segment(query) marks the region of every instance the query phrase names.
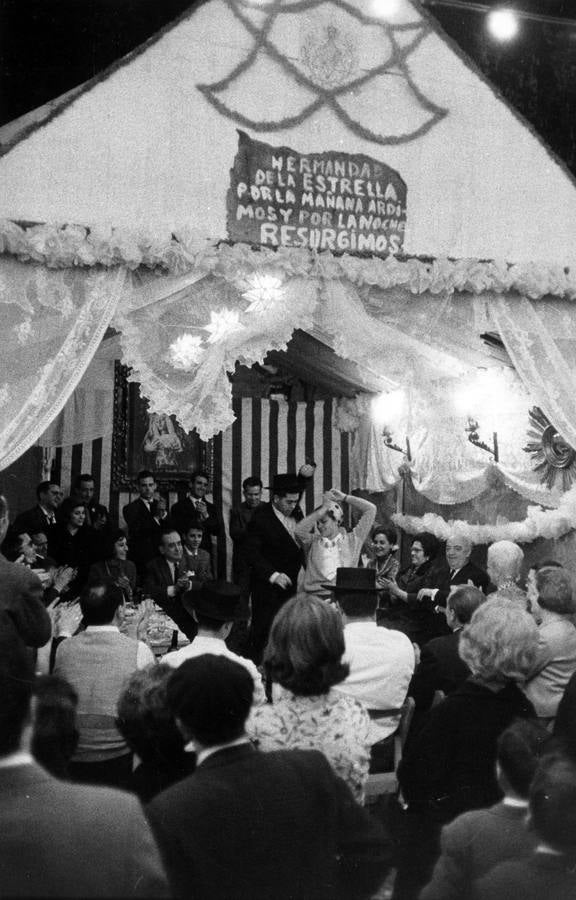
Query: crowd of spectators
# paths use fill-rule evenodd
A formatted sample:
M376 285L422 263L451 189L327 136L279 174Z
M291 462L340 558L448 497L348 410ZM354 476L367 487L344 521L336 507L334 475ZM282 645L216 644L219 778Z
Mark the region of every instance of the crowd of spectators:
M231 582L218 578L218 550L227 530L210 500L208 472L192 472L188 493L169 509L151 471L137 477L137 497L122 509L124 528L119 528L95 494L95 479L87 473L76 479L67 498L53 481L38 485L36 506L11 520L7 502L0 496L0 760L0 895L5 896L165 896L248 900L392 897L403 900L576 897L576 605L569 572L549 559L525 572L522 548L506 540L489 546L486 571L471 559L472 545L464 533L452 533L445 548L429 533L413 537L408 567L399 567L396 532L376 521L373 503L331 488L318 508L305 517L299 504L307 481L301 473L275 475L264 503L260 478L245 479L243 503L230 514L229 532L234 546ZM366 803L371 776L396 768L394 793ZM395 739L411 706L416 710L398 763Z

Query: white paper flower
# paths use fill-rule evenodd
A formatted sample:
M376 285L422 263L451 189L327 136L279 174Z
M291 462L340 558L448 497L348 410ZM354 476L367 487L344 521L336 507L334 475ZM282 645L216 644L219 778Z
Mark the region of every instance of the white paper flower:
M261 314L270 310L281 298L283 294L281 279L270 275L262 274L254 274L250 280L251 288L241 295L251 302L245 312Z
M187 333L180 336L170 345L169 350L170 360L174 368L186 371L190 371L195 366L199 364L206 350L202 346L202 338Z
M29 340L31 336L32 332L32 323L30 319L24 321L14 328L18 341L21 345L25 345Z
M211 323L203 328L211 334L207 341L210 343L215 343L245 328L239 321L239 312L225 308L218 312L211 312Z

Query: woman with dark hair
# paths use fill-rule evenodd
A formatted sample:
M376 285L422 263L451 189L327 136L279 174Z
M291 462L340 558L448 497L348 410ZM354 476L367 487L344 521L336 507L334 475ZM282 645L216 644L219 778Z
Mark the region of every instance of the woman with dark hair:
M74 596L80 593L86 582L90 565L97 556L97 543L96 534L92 528L86 524L86 510L83 501L69 497L64 500L60 508L61 520L49 530L49 554L59 566L66 565L76 570L76 575L69 588L70 594Z
M129 602L133 599L134 591L136 587L137 573L135 564L127 558L128 550L128 543L125 531L121 529L116 529L108 533L104 551L104 559L92 565L90 569L88 579L89 584L99 582L103 580L111 579L122 589L125 601Z
M167 686L174 669L164 664L154 664L135 672L128 681L119 699L117 709L117 726L131 749L141 761L132 774L128 787L135 792L143 803L147 803L157 794L189 774L193 768L193 758L184 751L184 741L170 710L167 698Z
M264 671L273 684L274 703L254 709L247 730L263 751L282 749L315 749L323 752L335 771L350 787L358 801L362 802L365 782L368 776L370 755L368 714L360 702L332 690L333 686L343 681L348 676L348 666L341 662L345 648L341 615L334 607L315 597L301 597L290 600L281 609L274 620L264 655Z
M447 565L443 557L439 558L440 543L432 534L423 533L415 537L411 546L411 565L401 571L394 582L389 585L389 591L393 604L382 619L382 624L404 632L414 642L421 646L432 638L449 632L444 615L438 614L417 600L418 592L423 588L437 585L444 577Z
M397 537L395 529L381 525L377 525L372 529L371 544L372 557L366 566L375 570L376 574L376 586L379 590L378 596L377 619L384 624L385 614L381 615L391 605L390 586L395 580L399 571L399 562L394 554L397 549Z

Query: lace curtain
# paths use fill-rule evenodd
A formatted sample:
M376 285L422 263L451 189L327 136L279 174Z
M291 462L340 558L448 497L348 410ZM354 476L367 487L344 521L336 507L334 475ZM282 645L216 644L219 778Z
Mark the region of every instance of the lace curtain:
M0 469L7 467L35 442L60 412L87 368L111 320L126 284L125 270L75 269L51 270L41 265L22 263L8 257L0 257L0 303L2 307L2 328L0 332Z

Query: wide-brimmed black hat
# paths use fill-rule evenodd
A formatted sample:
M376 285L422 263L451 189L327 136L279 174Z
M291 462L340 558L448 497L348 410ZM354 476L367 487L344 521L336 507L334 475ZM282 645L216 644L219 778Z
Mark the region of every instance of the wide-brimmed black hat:
M274 475L270 489L273 494L280 495L290 493L302 493L306 485L306 479L296 473L287 473Z
M193 588L182 595L182 604L189 614L195 612L208 618L223 622L244 620L248 618L248 611L245 604L241 600L241 590L238 586L222 580L204 583L200 588Z
M340 567L336 571L336 583L323 583L321 587L339 593L373 593L379 590L376 586L376 570L369 568Z

